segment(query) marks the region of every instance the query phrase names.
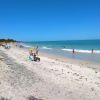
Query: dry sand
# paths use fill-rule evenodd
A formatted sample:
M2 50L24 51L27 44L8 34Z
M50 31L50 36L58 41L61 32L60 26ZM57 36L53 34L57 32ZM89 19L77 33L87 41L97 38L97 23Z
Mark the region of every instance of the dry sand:
M3 97L7 98L10 100L37 100L35 99L29 99L30 96L33 96L40 99L47 100L100 100L100 72L99 68L100 65L95 63L96 64L88 63L81 63L81 65L79 61L79 64L73 63L76 61L74 61L70 63L68 62L70 61L64 62L54 59L52 59L48 57L42 55L42 57L40 54L41 61L39 62L29 61L28 58L28 50L19 48L13 46L11 49L7 50L2 47L0 47L0 96ZM99 67L96 70L95 69L95 65Z

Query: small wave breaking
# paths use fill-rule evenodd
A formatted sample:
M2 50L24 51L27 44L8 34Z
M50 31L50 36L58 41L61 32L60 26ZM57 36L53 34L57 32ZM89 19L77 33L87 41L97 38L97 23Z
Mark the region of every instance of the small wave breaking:
M74 49L75 52L84 53L92 53L92 50L86 50ZM71 52L74 50L72 49L62 49L60 50ZM100 53L100 50L93 50L93 53Z
M32 47L32 46L24 44L21 44L23 47L28 48Z
M51 48L50 48L43 46L42 49L53 49Z

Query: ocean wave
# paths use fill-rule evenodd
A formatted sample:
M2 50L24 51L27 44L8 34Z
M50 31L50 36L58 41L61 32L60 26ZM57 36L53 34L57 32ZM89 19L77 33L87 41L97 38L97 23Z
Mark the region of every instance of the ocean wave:
M75 52L86 53L92 53L92 50L84 50L74 49ZM61 49L64 51L72 52L74 50L72 49ZM100 50L93 50L93 53L100 53Z
M68 51L72 52L72 49L61 49L64 51Z
M23 47L28 48L32 47L32 46L24 44L21 44Z
M42 49L53 49L51 48L50 48L43 46Z

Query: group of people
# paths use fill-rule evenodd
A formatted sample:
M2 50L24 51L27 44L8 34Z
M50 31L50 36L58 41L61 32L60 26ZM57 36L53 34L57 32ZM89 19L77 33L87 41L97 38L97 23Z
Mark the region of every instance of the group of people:
M6 49L10 49L12 47L10 45L6 43L7 44L5 44L0 45Z
M72 51L73 55L75 53L75 49L73 49ZM94 49L92 49L91 51L92 55L94 53Z
M32 61L40 61L40 58L36 56L38 56L38 45L37 47L33 49L33 48L29 50L29 59Z

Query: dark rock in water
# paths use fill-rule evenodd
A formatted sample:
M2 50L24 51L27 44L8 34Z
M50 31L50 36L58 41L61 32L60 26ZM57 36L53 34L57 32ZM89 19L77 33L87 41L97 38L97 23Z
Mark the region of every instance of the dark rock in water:
M31 96L27 98L29 99L27 100L44 100L42 99L38 99L33 96Z

